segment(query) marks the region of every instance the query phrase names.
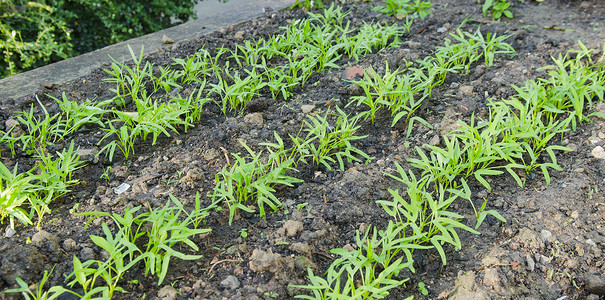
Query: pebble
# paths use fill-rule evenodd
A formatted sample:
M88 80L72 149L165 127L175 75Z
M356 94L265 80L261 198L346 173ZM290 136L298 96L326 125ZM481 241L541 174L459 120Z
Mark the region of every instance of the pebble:
M85 247L80 251L79 256L80 260L83 262L88 261L86 260L91 260L95 259L95 254L93 249L88 247Z
M460 86L459 90L463 96L472 96L474 87L472 86L466 85L462 85L464 86Z
M587 242L585 243L593 247L597 247L597 244L593 241L590 239L588 239L584 242Z
M31 239L33 245L34 245L39 248L45 248L48 252L53 253L55 253L59 248L58 238L54 235L46 231L42 230L33 235Z
M243 31L239 31L234 34L234 38L236 41L240 41L240 42L244 40L244 36L245 32Z
M527 254L526 257L526 259L527 269L532 272L535 270L535 262L531 255Z
M588 138L588 141L591 143L589 144L595 145L602 141L601 140L600 138L595 136L592 136Z
M281 257L279 254L273 253L259 249L255 249L252 254L250 258L249 266L252 271L257 272L264 272L268 271L273 272L277 271L279 264L279 260Z
M177 298L178 292L175 288L169 285L167 285L160 289L158 293L158 298L162 300L173 300Z
M11 226L7 226L5 230L4 237L9 238L13 236L16 232Z
M353 80L357 78L358 76L361 77L363 76L365 70L363 68L355 66L351 66L353 67L348 67L343 71L342 75L344 80Z
M290 250L294 252L298 253L305 256L311 257L311 248L309 244L305 243L298 242L296 243L292 243L290 246Z
M591 152L591 153L595 158L600 159L605 159L605 150L600 146L596 146Z
M5 121L5 126L7 131L13 128L13 129L11 132L11 136L14 137L18 137L24 134L24 132L20 125L20 124L17 120L11 119L9 119Z
M234 290L238 289L241 285L241 284L237 277L233 276L234 275L229 275L222 281L220 283L221 286L227 289Z
M483 284L486 286L491 286L491 287L496 289L500 286L500 282L498 272L496 268L486 268L483 280Z
M254 113L252 113L245 115L243 119L245 123L253 124L258 125L262 125L263 123L263 118L262 113L256 112Z
M422 43L418 42L411 41L408 41L401 43L405 45L411 49L419 49L422 45Z
M299 221L289 220L283 225L286 235L290 237L293 237L303 230L303 223Z
M438 34L439 33L443 33L447 31L448 29L444 27L441 27L437 29Z
M94 148L86 148L80 149L76 152L80 157L81 160L90 161L88 162L98 163L99 159L97 155L99 151L100 150L96 147L92 147Z
M163 35L161 39L163 44L173 44L174 42L173 40L166 35Z
M77 244L73 239L69 238L63 241L63 249L66 251L72 251L76 250L77 246Z
M315 107L315 105L303 105L302 104L301 109L304 114L310 113Z
M551 232L548 230L545 229L540 231L542 232L540 233L543 241L546 242L552 242L554 239L552 232Z

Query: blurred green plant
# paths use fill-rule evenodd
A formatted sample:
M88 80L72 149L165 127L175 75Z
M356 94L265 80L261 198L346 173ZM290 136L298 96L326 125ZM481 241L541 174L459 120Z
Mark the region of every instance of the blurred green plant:
M58 0L54 1L44 0L31 1L23 0L3 0L0 5L0 48L3 58L0 64L0 76L5 77L50 63L94 50L135 37L160 30L186 21L196 17L192 7L200 0L186 0L152 1L140 0L128 1L106 0Z

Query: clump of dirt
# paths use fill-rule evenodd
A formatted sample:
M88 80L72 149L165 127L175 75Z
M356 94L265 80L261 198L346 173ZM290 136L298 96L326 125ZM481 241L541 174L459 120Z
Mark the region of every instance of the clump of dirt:
M463 23L462 30L473 31L480 25L481 31L510 36L508 41L518 53L513 57L498 57L494 66L472 65L469 74L449 74L444 84L434 90L430 101L417 112L434 127L415 126L410 137L406 138L407 124L392 126L390 115L378 115L374 125L364 121L358 134L369 136L354 145L374 158L370 164L347 163L344 171L331 171L311 165L300 167L298 175L304 182L293 187L281 188L276 193L284 208L261 219L258 213L240 213L230 226L228 210L211 211L205 226L213 232L193 238L203 258L193 261L172 260L164 285L158 286L156 277L144 275L140 266L126 274L120 285L129 292L116 298L193 299L290 299L303 291L290 285L307 283L307 267L321 275L335 258L330 249L354 247L356 231L364 232L370 225L383 226L389 218L375 200L389 199L388 189L401 188L401 184L383 174L394 173L394 161L409 169L406 159L415 156L414 146L439 143L439 136L455 126L457 120L468 120L472 113L486 112L487 97L505 98L515 94L511 84L520 85L545 73L540 68L551 63L551 57L576 47L576 42L581 39L587 47L601 52L605 38L604 23L605 3L596 0L576 1L515 2L511 8L515 18L497 23L482 16L480 5L475 2L447 0L432 4L431 13L424 21L417 18L399 47L384 49L355 61L344 58L336 63L341 67L314 74L304 88L297 88L293 100L274 100L270 94L254 98L244 114L228 118L210 104L204 112L203 121L183 134L162 138L154 147L148 142L138 142L135 156L125 160L120 155L112 162L90 156L88 164L73 175L81 181L71 193L51 203L52 214L42 223L42 231L19 226L15 235L0 238L0 291L15 286L17 276L29 283L39 282L44 270L55 268L47 286L64 284L64 275L73 271L72 257L102 259L105 254L88 236L102 234L100 217L85 228L86 217L77 217L72 212L102 211L119 214L138 205L161 207L171 193L191 209L196 193L204 195L212 192L216 173L227 164L228 153L245 152L239 141L258 149L261 142L273 141L274 131L283 137L297 134L306 115L323 112L336 104L351 114L361 108L347 104L350 97L359 93L359 88L348 83L342 70L354 72L371 67L382 73L386 60L392 69L430 54ZM593 299L605 297L605 196L605 159L594 157L590 151L605 144L605 121L597 118L564 135L562 144L575 150L558 156L562 171L552 171L550 185L538 174L529 174L522 189L507 175L492 178L490 192L474 181L472 188L475 207L487 200L487 209L495 209L507 220L505 224L490 216L479 229L481 236L461 232L462 250L447 249L448 261L444 266L436 251L419 251L415 260L416 272L407 283L391 291L389 299L402 299L412 294L417 299ZM232 47L243 40L268 36L297 19L308 17L303 9L274 12L269 10L262 17L169 47L144 58L158 67L171 64L174 57L188 57L203 47L212 51L219 47ZM109 76L101 69L77 80L21 99L1 102L0 130L15 111L28 109L38 96L51 115L60 109L47 94L58 98L62 93L75 100L112 98L111 85L101 81ZM340 4L351 13L347 18L355 27L365 22L403 22L371 10L372 4L361 2ZM82 153L95 153L104 131L89 129L73 136ZM25 170L33 165L33 159L20 152L15 158L3 157L3 164ZM452 206L473 227L474 213L471 204L462 202ZM128 191L117 196L113 189L125 182L131 185ZM429 295L422 295L417 283L424 283ZM68 146L65 142L52 148L57 151ZM210 198L202 197L204 206L210 205ZM102 177L108 166L112 171Z

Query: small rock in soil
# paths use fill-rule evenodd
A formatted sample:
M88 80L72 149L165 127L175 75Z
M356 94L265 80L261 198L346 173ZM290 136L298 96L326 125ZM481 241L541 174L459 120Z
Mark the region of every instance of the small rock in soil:
M545 229L541 231L541 235L542 239L544 242L548 242L552 243L554 240L555 239L552 233L548 230Z
M433 136L429 142L429 145L434 146L438 145L440 143L440 139L439 135L434 135L436 136Z
M353 80L357 78L358 76L361 77L363 76L365 70L363 68L355 66L351 66L353 67L349 67L344 70L342 75L344 80Z
M304 114L310 113L315 107L315 105L303 105L302 104L301 109Z
M587 284L587 288L590 293L598 295L603 296L605 295L605 276L601 275L601 276L592 274L588 276L586 284Z
M462 85L464 86L460 86L459 90L462 95L465 96L472 96L474 87L472 86L466 85Z
M241 284L237 277L236 277L232 275L228 275L227 278L220 282L221 286L227 289L231 290L235 290L239 288Z
M278 254L269 252L259 249L255 249L252 254L250 258L249 266L252 271L257 272L266 272L264 271L275 272L279 267L279 259L282 257Z
M500 283L498 272L496 268L486 268L483 280L483 283L485 286L489 286L495 289L499 289Z
M166 35L163 35L161 39L163 44L170 44L174 43L174 41Z
M269 107L269 103L268 99L264 97L259 97L261 98L255 98L248 102L247 107L246 105L246 110L250 112L261 112L265 110Z
M85 247L80 251L79 256L80 260L83 261L91 260L95 259L95 254L93 249L88 247Z
M535 249L543 248L544 247L544 243L541 238L538 238L538 234L534 231L528 228L524 228L520 229L518 234L513 238L513 241L517 242L527 247Z
M535 269L535 262L531 255L527 254L526 257L527 268L528 270L533 272Z
M237 41L242 41L244 40L244 36L245 32L243 31L239 31L234 34L234 39Z
M165 285L162 289L159 290L157 299L158 298L160 300L173 300L177 298L178 291L173 287L169 285Z
M290 250L299 254L309 257L311 257L311 249L310 244L297 242L298 243L292 243L290 246Z
M591 152L591 153L595 158L600 159L605 159L605 150L600 146L596 146Z
M284 224L284 226L285 232L287 236L291 237L295 236L300 232L303 230L303 223L299 221L289 220Z
M54 235L46 231L42 230L33 235L31 239L33 245L50 253L53 254L59 249L59 242L58 238Z
M94 148L88 148L80 149L76 152L80 157L81 160L92 162L96 164L97 162L98 164L99 159L97 155L99 151L100 150L96 147L92 147Z
M458 277L456 281L455 286L453 289L456 293L449 298L451 300L485 300L490 299L484 290L477 286L475 279L475 271L470 271L465 274Z
M66 251L72 251L77 250L77 244L73 239L69 238L63 241L63 249Z
M4 235L4 237L9 238L13 236L16 232L12 227L8 226L7 225Z
M411 49L418 49L422 47L422 43L413 41L408 41L401 43Z
M262 125L263 123L263 118L262 113L256 112L246 115L245 115L243 119L245 123L253 124L258 125Z
M357 84L351 84L346 87L346 93L351 96L357 96L362 95L363 91L363 89Z
M12 127L13 129L11 132L11 136L15 138L18 137L19 137L24 134L24 132L20 125L20 124L17 120L11 119L9 119L5 121L6 132L7 131L8 132Z

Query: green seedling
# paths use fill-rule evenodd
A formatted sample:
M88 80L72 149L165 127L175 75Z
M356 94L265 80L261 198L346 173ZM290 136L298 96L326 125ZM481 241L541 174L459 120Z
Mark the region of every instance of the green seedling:
M311 159L311 162L316 165L322 165L329 170L333 170L331 164L338 162L339 169L344 171L344 161L350 162L357 161L362 161L354 155L362 156L366 161L370 161L371 157L359 149L351 145L353 141L362 139L368 136L359 136L355 135L356 131L362 126L356 124L360 117L359 115L351 118L343 112L340 108L336 107L338 113L332 114L328 111L322 116L307 115L308 121L304 120L305 129L303 131L307 133L304 139L297 137L292 139L294 143L302 161L306 162L307 158ZM335 116L336 120L333 126L327 121L330 116Z
M418 289L422 295L427 296L429 292L428 291L428 290L425 285L424 282L419 282L418 285Z
M133 243L128 240L124 234L124 229L119 230L114 236L104 222L102 226L105 238L99 236L91 235L90 237L96 245L108 252L109 257L106 261L94 260L88 260L82 263L76 255L73 258L74 271L67 276L67 280L73 278L68 284L72 289L75 284L79 284L83 291L83 295L77 295L83 299L91 299L100 296L106 299L111 299L115 292L126 292L118 284L126 272L139 262L149 256L147 253L134 257L133 254L139 251L138 247ZM131 258L130 262L126 258Z
M57 298L63 294L67 292L72 292L60 286L54 286L45 291L44 288L45 283L47 282L54 269L54 266L50 272L45 270L42 278L40 282L36 284L34 290L30 290L28 284L19 277L14 278L19 286L19 288L6 290L2 293L21 293L24 299L29 300L52 300Z
M266 84L262 79L262 75L258 73L256 69L249 70L245 70L246 75L240 75L238 71L230 75L230 70L227 64L226 68L227 72L217 67L214 68L214 73L219 80L218 84L211 84L213 93L217 94L220 99L217 103L225 116L229 110L236 115L242 113L246 107L248 102L255 96L258 95L258 91L262 89Z
M401 43L399 36L409 32L409 28L411 25L411 19L409 19L402 28L396 24L390 25L370 24L366 23L359 29L357 34L352 36L343 42L344 53L358 61L360 56L364 56L381 49L392 48L398 47Z
M353 82L362 88L365 95L352 97L351 99L357 102L357 106L364 105L370 109L361 114L367 119L369 117L373 124L377 112L383 108L389 109L393 118L392 127L401 119L405 117L405 121L410 121L409 124L408 136L411 132L413 121L418 121L428 127L432 126L418 116L411 116L420 106L429 94L425 93L425 77L421 70L417 69L410 74L404 74L399 70L391 71L387 63L384 76L381 76L371 67L365 70L363 79ZM427 96L417 97L420 92Z
M278 185L293 186L294 183L302 182L303 181L285 174L292 169L293 159L281 160L284 157L277 154L272 154L267 159L263 159L262 152L256 153L241 141L242 146L247 150L249 156L241 156L238 154L232 154L234 160L231 164L224 167L215 177L216 185L213 192L210 196L214 201L225 202L229 207L230 214L229 219L229 223L231 224L239 209L252 213L256 211L246 206L247 201L251 201L258 206L262 218L266 217L265 204L275 211L282 206L281 202L275 195L275 191L274 187Z
M30 196L28 192L30 186L30 182L34 180L28 173L17 173L17 166L16 164L12 172L0 161L0 223L4 223L4 219L8 217L12 229L15 229L14 220L18 220L25 225L31 225L32 221L30 215L23 208L29 201Z
M170 101L176 104L177 107L180 107L181 117L183 120L182 125L184 125L184 130L186 133L189 127L193 127L193 123L201 120L204 105L212 100L206 96L207 97L202 97L206 83L205 81L202 81L197 91L193 90L190 95L186 98L179 95L176 97L171 97ZM181 122L171 122L177 124Z
M491 210L485 211L485 208L487 203L487 199L485 199L481 207L477 210L474 205L472 201L468 201L470 202L477 217L477 220L475 228L476 229L481 225L485 218L489 215L491 215L497 219L504 223L506 223L506 219L498 212L495 210Z
M86 227L95 217L111 217L118 226L121 242L128 246L128 251L117 253L123 257L127 257L131 261L143 261L145 265L145 275L157 273L159 286L166 277L171 258L175 257L185 260L193 260L198 259L202 256L186 254L175 249L176 244L185 244L193 250L198 251L198 246L189 239L198 234L208 233L211 229L198 229L197 227L208 214L208 210L212 209L217 204L213 204L207 208L200 208L199 193L196 197L196 209L190 213L186 212L182 204L176 197L169 195L169 199L164 207L157 209L150 208L148 212L134 215L140 210L141 206L126 210L123 216L101 212L92 212L76 214L80 216L94 216L86 223ZM145 243L143 247L133 245L144 236ZM130 263L124 271L128 270L134 264ZM86 281L78 280L80 284ZM130 244L136 248L131 249Z
M182 88L178 83L179 79L183 77L183 75L177 71L170 68L169 66L165 67L159 66L158 68L159 72L159 76L151 75L151 82L153 85L153 94L157 93L158 91L162 90L166 93L171 92L173 88Z
M17 126L14 126L10 128L5 132L0 130L0 146L2 145L6 145L10 151L13 158L14 158L16 154L16 150L15 146L16 144L20 139L20 137L13 135L12 132L15 128ZM1 156L1 148L0 150L0 158Z
M206 76L211 67L210 57L211 57L210 53L202 47L203 48L199 50L191 57L186 58L188 59L173 58L174 64L172 65L179 66L182 70L175 72L175 77L180 79L181 84L188 84L194 82L203 82L206 80Z
M87 101L80 104L75 101L70 101L64 92L61 99L50 96L49 97L57 102L60 108L65 115L66 122L64 123L66 136L78 131L79 128L91 124L95 124L101 127L105 127L101 119L106 111L101 107L104 103L97 104Z
M185 244L195 251L199 251L198 247L190 238L196 235L210 232L210 229L206 229L190 228L189 226L194 225L198 219L207 216L207 212L203 210L199 212L195 212L191 214L186 213L181 202L175 197L170 194L170 199L166 204L163 208L155 210L150 208L149 213L143 214L143 217L139 216L138 221L140 227L144 222L152 225L151 229L147 229L147 235L149 239L144 252L148 257L144 258L145 264L145 273L157 274L159 278L158 285L162 283L168 271L169 264L171 257L176 257L185 260L195 260L201 258L201 255L190 255L176 250L174 246L177 244ZM182 221L179 220L181 214L188 216ZM172 201L173 206L170 205L170 200Z
M27 133L18 137L23 145L22 150L31 155L38 151L46 151L46 147L55 143L63 139L66 133L67 122L59 113L51 117L42 103L37 99L38 103L42 109L43 113L43 117L36 117L34 111L33 103L28 112L20 112L17 116L17 118L21 124L25 125L27 129Z
M79 161L78 149L74 149L74 142L72 141L69 148L56 153L56 158L49 154L44 152L39 152L37 156L38 161L37 175L32 175L32 178L36 180L36 184L31 186L28 190L31 211L36 213L38 219L36 227L39 229L44 215L51 212L49 204L57 198L62 196L69 192L69 187L78 183L78 180L72 179L72 173L76 170L84 166L84 162Z
M508 9L511 4L506 0L486 0L482 5L483 16L487 16L491 8L492 18L495 20L499 21L503 15L504 16L510 19L514 18L513 17L513 13ZM479 3L482 0L478 0Z
M245 238L247 238L248 235L247 228L243 228L239 230L240 236L240 237Z
M417 0L414 2L411 0L385 0L385 6L375 6L372 10L381 12L388 15L401 19L409 15L416 15L423 20L427 16L431 13L429 9L432 7L432 3L428 1Z
M105 72L112 76L102 81L115 84L115 88L110 89L116 94L112 100L117 106L125 106L127 102L126 101L129 97L134 102L138 100L141 92L145 91L145 84L147 80L151 80L153 76L153 66L148 62L142 66L142 64L144 53L144 47L142 47L138 58L135 54L132 48L128 44L128 48L134 65L132 68L124 62L119 62L110 56L112 62L110 70L104 69Z
M389 296L389 290L402 285L410 279L406 278L399 280L393 278L405 269L414 271L412 253L413 249L419 249L424 247L409 243L409 238L401 238L403 227L396 226L390 221L388 227L384 230L379 231L375 228L368 228L363 238L357 230L356 238L357 250L350 251L345 249L332 249L331 252L339 256L328 268L325 279L314 274L312 270L308 268L308 278L312 284L303 286L293 285L293 287L310 290L314 296L304 295L297 295L296 298L307 299L379 299ZM412 296L405 299L412 299Z
M402 197L397 189L388 189L393 201L381 200L377 201L391 217L395 218L398 226L411 229L416 239L410 242L415 245L430 244L439 252L444 266L447 260L442 244L449 244L454 246L456 250L460 250L462 245L456 230L464 230L476 234L480 233L461 223L462 216L447 209L457 198L470 199L470 189L462 178L458 183L450 183L451 188L445 188L446 184L435 184L435 192L426 191L432 178L428 176L422 176L419 180L412 171L406 172L399 164L395 163L398 171L399 176L386 174L390 177L402 182L406 187L406 198Z

